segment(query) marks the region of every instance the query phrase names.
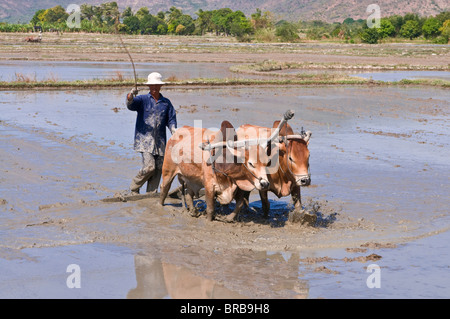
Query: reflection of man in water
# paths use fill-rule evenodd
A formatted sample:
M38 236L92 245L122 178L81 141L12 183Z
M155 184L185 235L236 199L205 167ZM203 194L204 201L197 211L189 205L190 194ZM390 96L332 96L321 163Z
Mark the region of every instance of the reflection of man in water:
M154 72L149 74L147 82L142 84L148 85L150 90L148 94L136 96L138 92L135 88L127 95L126 105L129 110L137 112L135 131L134 149L142 154L142 167L138 173L133 179L130 188L132 194L139 194L139 190L147 181L147 192L157 192L162 172L162 168L166 143L166 126L173 134L177 126L176 113L169 99L165 98L160 93L161 86L165 84L162 80L161 74Z

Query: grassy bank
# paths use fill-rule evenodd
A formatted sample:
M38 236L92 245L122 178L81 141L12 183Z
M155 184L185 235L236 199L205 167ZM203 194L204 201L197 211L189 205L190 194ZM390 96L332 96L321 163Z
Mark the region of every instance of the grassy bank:
M211 86L257 86L272 85L276 86L297 85L372 85L395 86L402 86L417 85L450 88L450 81L429 79L405 80L394 82L373 81L373 80L358 78L335 78L319 79L315 78L303 79L270 79L266 80L250 79L203 79L176 80L168 83L167 87ZM55 88L70 89L74 88L79 89L90 89L113 88L123 87L130 88L134 86L134 81L125 79L121 81L113 80L57 81L32 81L24 82L18 81L4 82L0 82L0 89L42 89ZM139 79L137 83L142 83L146 79ZM137 85L142 89L146 85Z
M412 71L446 71L450 70L450 65L435 65L431 66L423 65L401 64L359 64L337 63L321 63L303 62L299 63L293 62L283 62L270 60L266 60L258 63L246 64L241 64L230 67L230 71L238 73L265 75L278 75L276 71L301 69L316 70L331 70L354 71L401 71L405 70Z

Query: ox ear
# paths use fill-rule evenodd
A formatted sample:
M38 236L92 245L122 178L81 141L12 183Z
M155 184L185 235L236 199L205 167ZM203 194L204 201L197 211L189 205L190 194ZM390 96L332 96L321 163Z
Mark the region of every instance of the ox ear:
M224 142L225 141L231 140L236 141L237 139L237 135L235 130L233 126L230 122L225 120L221 124L221 126L220 130L222 134L222 138Z
M218 170L226 171L233 167L235 164L240 162L241 153L237 150L228 147L224 147L215 151L221 154L218 156L215 164ZM221 125L220 131L222 135L222 141L226 142L229 141L237 141L237 135L235 130L232 124L228 121L223 121Z
M276 149L282 156L286 152L286 148L285 146L286 140L283 138L279 138L278 140L274 141L270 144L268 144L266 154L269 156L273 155L271 150ZM285 123L281 129L279 135L282 136L286 136L290 134L293 134L293 130L289 124ZM275 129L279 127L280 121L278 120L273 123L273 128Z
M290 135L294 134L294 132L291 126L287 123L281 128L279 136L283 136ZM273 123L273 128L277 128L280 122L279 120L278 120Z
M286 152L286 148L285 139L281 138L278 140L276 140L271 143L267 143L266 150L266 155L269 156L273 156L274 151L275 152L277 152L281 155L284 155Z
M221 141L226 142L231 139L232 140L236 140L237 138L236 132L233 126L230 122L225 120L221 123L221 127L214 140L217 142ZM209 163L211 163L217 160L220 156L224 156L223 152L223 148L220 149L212 149L211 152L212 157L208 159ZM220 163L224 163L226 162L221 160L223 159L221 158L216 162Z

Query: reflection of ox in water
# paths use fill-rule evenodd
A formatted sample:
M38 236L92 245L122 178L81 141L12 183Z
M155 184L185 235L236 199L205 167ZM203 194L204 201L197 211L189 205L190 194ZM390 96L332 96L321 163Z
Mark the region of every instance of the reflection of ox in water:
M206 129L186 126L179 129L170 139L167 143L163 167L160 203L163 205L173 180L178 175L183 191L186 186L187 192L185 198L186 204L191 214L197 217L198 213L193 203L193 198L201 188L205 188L207 220L212 220L214 216L214 199L218 200L220 204L229 204L235 197L236 201L236 210L240 209L243 203L243 191L251 191L256 188L261 191L268 189L269 185L267 178L267 166L271 161L268 157L262 161L260 154L266 154L268 147L275 139L279 132L279 128L267 139L238 139L233 127L228 121L223 121L220 131L212 131ZM287 112L280 124L284 123L293 116L293 112ZM197 149L201 143L201 150Z
M220 299L225 298L232 299L245 297L231 290L213 280L199 276L187 268L164 262L156 258L144 255L135 255L135 266L137 286L129 291L126 298L152 298L195 299Z
M309 154L308 145L312 133L302 131L296 135L290 125L286 123L280 131L279 138L281 143L277 144L280 146L276 152L279 156L277 165L275 170L271 170L268 175L268 179L270 184L269 190L279 198L291 195L294 205L294 211L302 210L301 195L301 186L310 186L311 178L309 168ZM272 129L268 128L251 125L244 125L239 128L238 133L238 138L260 138L270 135L274 128L278 128L280 121L275 121ZM270 204L268 198L268 190L259 190L264 216L268 218L268 213L270 209ZM233 220L238 212L237 210L228 216L228 220ZM248 201L249 192L244 195Z
M145 253L136 255L134 259L136 278L136 287L131 289L127 294L127 298L134 299L141 298L208 299L272 298L286 297L291 298L307 298L309 291L308 282L298 277L299 266L302 261L298 252L268 252L264 251L244 252L237 251L224 256L226 260L222 263L218 261L216 252L210 251L199 251L195 247L195 251L183 250L190 258L201 262L188 265L181 263L173 264L165 259L173 259L172 255L183 256L179 251L165 251L162 259ZM270 270L266 267L260 271L254 271L256 265L260 265L261 261L276 268L278 273L268 276ZM226 268L226 279L220 276ZM239 267L231 267L231 265L239 265ZM222 265L221 269L218 263Z

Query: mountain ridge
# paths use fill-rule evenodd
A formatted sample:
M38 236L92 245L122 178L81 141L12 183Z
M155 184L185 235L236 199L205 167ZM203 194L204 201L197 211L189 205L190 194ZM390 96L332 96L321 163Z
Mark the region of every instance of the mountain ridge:
M151 13L155 14L160 11L167 11L170 7L174 6L183 10L183 12L195 17L195 13L200 9L207 10L226 8L243 11L248 17L258 9L272 12L278 20L284 19L293 21L304 20L321 20L329 22L342 22L345 18L365 19L371 14L366 12L368 5L374 3L374 0L256 0L251 1L237 0L155 0L151 1L145 0L126 0L117 2L121 11L129 5L135 11L144 6L148 7ZM382 17L396 14L403 15L410 12L425 16L435 15L441 12L450 10L450 2L446 0L379 0L375 3L379 5ZM14 0L3 0L0 4L0 22L18 22L27 23L37 9L45 9L60 5L67 8L74 0L44 0L36 1ZM81 3L96 5L110 1L92 0L85 0Z

